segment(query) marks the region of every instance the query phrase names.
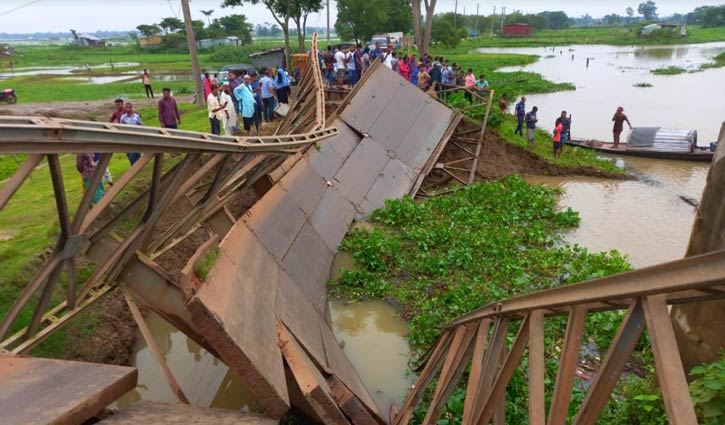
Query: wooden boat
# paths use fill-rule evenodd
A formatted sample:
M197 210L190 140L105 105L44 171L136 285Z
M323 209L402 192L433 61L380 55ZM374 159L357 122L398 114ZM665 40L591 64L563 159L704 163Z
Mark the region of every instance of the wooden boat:
M714 153L705 148L697 147L697 133L692 130L666 130L656 127L637 127L630 132L627 142L620 143L617 149L613 149L613 143L594 140L572 139L567 141L565 145L571 145L610 154L666 159L697 161L711 161Z

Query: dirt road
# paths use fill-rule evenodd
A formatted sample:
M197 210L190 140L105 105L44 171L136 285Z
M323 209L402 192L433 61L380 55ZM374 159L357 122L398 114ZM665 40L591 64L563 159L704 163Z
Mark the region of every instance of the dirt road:
M59 117L77 119L98 119L103 116L110 115L114 107L112 98L108 100L88 101L35 102L27 103L20 103L12 105L4 105L0 106L0 115L33 116ZM155 107L159 99L158 97L154 99L137 99L131 100L134 104L135 108ZM176 98L179 103L187 103L191 102L191 96L177 96Z

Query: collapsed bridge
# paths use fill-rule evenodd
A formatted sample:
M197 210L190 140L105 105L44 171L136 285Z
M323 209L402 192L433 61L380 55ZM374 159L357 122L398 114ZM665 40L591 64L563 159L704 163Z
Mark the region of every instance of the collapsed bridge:
M473 357L480 373L467 401L467 424L500 420L501 390L506 384L504 365L515 365L524 340L534 341L546 314L573 314L574 299L509 310L497 305L452 324L424 362L420 380L399 413L381 412L335 339L326 317L326 285L334 254L353 220L367 217L390 197L426 195L424 180L435 173L465 184L474 179L486 129L427 95L377 63L334 108L329 108L317 60L311 59L292 105L274 137L229 138L191 132L34 117L0 117L0 154L26 154L28 159L0 190L0 212L43 160L48 163L61 231L53 249L0 324L0 406L11 423L82 423L136 385L136 369L21 357L81 311L119 287L179 402L189 403L159 351L136 304L139 300L230 367L247 385L270 418L277 419L291 409L318 423L407 423L425 387L441 372L425 422L434 423L462 370ZM651 302L645 297L664 294L665 305L720 297L723 281L721 255L657 269L666 276L676 267L691 267L699 272L668 281L679 295L673 302L660 282L651 278L652 288L636 293L607 292L611 297L586 304L586 311L607 308L631 309L641 324L643 314L657 314L658 329L662 319L662 297ZM63 174L62 155L82 150L103 154L89 187L98 185L113 153L141 151L141 159L127 170L98 204L91 208L92 191L85 191L77 206L70 206L68 176ZM165 424L177 408L140 405L103 421L129 423L152 417ZM235 416L184 406L177 411L213 423L267 423L264 418ZM521 321L521 338L509 362L504 343L510 322ZM217 259L203 280L195 269L213 252ZM488 328L498 332L486 351ZM168 260L171 252L183 258L182 265ZM487 99L475 98L489 108L493 93ZM666 331L662 339L672 348L672 341ZM645 301L656 308L642 312ZM443 155L451 147L458 155ZM540 397L531 403L538 410Z

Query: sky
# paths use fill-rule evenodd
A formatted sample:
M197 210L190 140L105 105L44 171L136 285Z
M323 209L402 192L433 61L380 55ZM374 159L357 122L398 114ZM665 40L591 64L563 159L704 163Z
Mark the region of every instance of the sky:
M72 28L80 32L92 32L98 30L124 31L133 29L140 24L155 23L168 16L181 16L180 0L0 0L0 32L13 33L54 32L66 32ZM636 11L639 0L630 1L624 0L524 0L500 1L458 0L458 10L462 14L464 6L467 14L475 14L476 4L480 5L481 14L491 14L494 4L499 12L503 5L508 12L515 10L534 13L546 10L562 10L571 16L580 16L587 13L596 18L611 13L625 15L625 8L632 7ZM206 19L198 10L215 9L213 18L235 13L244 14L253 24L274 23L271 15L263 5L248 5L231 9L219 7L223 0L191 0L191 7L193 19ZM698 6L722 4L723 0L656 0L659 15L688 12ZM308 26L326 26L326 16L324 8L321 13L313 15L308 19ZM438 0L436 12L454 11L455 0ZM330 0L331 25L334 25L336 10L335 0Z

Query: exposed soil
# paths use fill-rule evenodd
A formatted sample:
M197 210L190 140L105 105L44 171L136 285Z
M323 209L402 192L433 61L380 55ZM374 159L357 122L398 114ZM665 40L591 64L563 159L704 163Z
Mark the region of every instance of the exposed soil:
M516 173L524 175L544 175L551 176L574 175L619 179L626 178L626 176L611 173L588 166L571 167L554 164L530 151L516 145L509 143L493 131L489 131L484 138L485 142L482 146L481 156L477 168L477 174L479 178L488 179L495 179ZM451 181L452 177L440 170L434 169L424 181L422 188L429 189L443 185ZM463 158L467 154L454 145L449 143L439 158L438 162L448 162Z
M66 359L108 364L123 365L130 364L132 351L136 338L136 325L127 306L123 295L120 290L116 289L105 296L83 313L91 317L92 329L82 328L78 321L72 322L68 328L65 355Z
M86 101L34 102L0 106L0 115L31 116L61 117L71 119L85 119L98 120L110 115L114 109L113 99L106 100ZM132 102L137 109L139 108L156 107L159 97L152 99L133 99ZM181 103L191 103L191 96L176 96L177 101Z

